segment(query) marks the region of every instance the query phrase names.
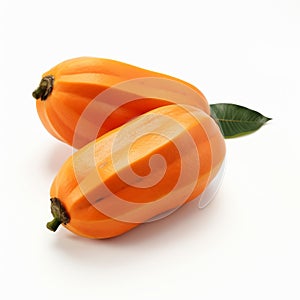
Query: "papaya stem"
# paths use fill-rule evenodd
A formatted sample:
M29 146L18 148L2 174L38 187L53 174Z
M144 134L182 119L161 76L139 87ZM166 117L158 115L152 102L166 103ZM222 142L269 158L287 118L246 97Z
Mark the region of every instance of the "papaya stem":
M54 77L55 76L49 75L44 77L43 77L40 83L38 88L32 93L32 95L36 100L40 99L43 101L47 99L47 98L51 93L53 89Z
M47 226L48 229L54 232L55 232L61 223L62 223L59 219L55 218L52 221L48 222L46 226Z
M70 222L70 217L62 203L59 199L54 197L50 199L51 203L51 212L54 218L53 220L47 223L47 228L50 230L55 232L61 223L66 224Z

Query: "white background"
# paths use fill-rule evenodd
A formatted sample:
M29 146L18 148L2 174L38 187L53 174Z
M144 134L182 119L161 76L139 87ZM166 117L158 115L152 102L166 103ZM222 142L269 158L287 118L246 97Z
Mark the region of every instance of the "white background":
M263 0L241 1L236 0L186 1L11 1L0 3L1 155L1 298L14 299L18 296L45 299L243 299L300 299L300 262L299 131L300 75L300 4L299 0ZM55 234L47 230L44 224L51 219L49 204L49 188L54 177L63 162L71 153L72 149L54 139L43 127L38 118L31 94L38 84L42 73L65 59L86 55L115 59L174 76L190 82L203 91L210 103L233 102L256 110L274 119L256 133L246 137L226 141L227 149L226 166L222 186L211 204L203 210L198 209L197 199L169 217L156 222L141 226L120 237L108 240L89 240L78 237L61 227Z

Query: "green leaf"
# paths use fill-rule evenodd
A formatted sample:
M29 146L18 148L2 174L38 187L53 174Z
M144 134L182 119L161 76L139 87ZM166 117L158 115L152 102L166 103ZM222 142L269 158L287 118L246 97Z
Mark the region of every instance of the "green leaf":
M210 105L211 111L211 117L216 121L220 128L225 138L232 138L241 136L252 133L256 131L268 121L272 119L264 116L258 112L239 105L228 103L218 103Z

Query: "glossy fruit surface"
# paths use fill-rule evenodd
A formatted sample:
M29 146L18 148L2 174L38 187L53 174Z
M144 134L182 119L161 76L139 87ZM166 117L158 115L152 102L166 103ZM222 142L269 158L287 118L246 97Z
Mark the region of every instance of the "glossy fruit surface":
M173 104L184 104L196 106L209 114L210 108L202 92L192 85L182 80L163 74L144 69L118 61L108 59L89 57L80 57L64 61L43 74L39 87L33 92L33 96L37 99L36 106L38 114L45 128L56 138L74 147L79 148L107 132L124 124L130 120L144 113L161 106Z
M169 105L154 109L101 136L95 141L88 144L76 152L64 163L53 182L50 193L54 220L48 223L48 228L54 231L61 223L68 229L78 235L90 238L107 238L120 235L145 222L164 213L170 213L189 201L200 195L218 172L225 157L225 142L218 126L212 118L202 110L193 106L185 105Z

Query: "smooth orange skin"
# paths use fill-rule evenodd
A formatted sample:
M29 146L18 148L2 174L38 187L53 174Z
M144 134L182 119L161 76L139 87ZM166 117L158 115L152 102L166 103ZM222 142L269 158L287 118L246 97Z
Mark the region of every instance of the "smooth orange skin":
M124 124L130 120L146 112L158 107L175 103L193 105L201 109L209 115L210 109L208 103L202 92L192 85L182 80L163 74L144 69L118 61L108 59L89 57L80 57L65 61L57 65L45 73L41 76L54 75L54 84L52 92L45 101L37 100L36 106L39 117L48 132L58 139L78 149L91 141L107 132ZM173 80L191 89L197 93L197 97L193 99L189 97L183 97L177 100L171 95L164 99L141 98L137 100L120 107L115 103L110 104L116 108L116 109L99 131L98 135L94 138L87 137L86 132L90 132L90 128L81 131L82 139L78 138L74 142L74 134L78 121L86 107L102 92L109 88L126 81L141 78L159 78ZM103 107L100 106L96 108L95 115L101 116Z
M212 118L200 109L193 106L181 105L169 105L154 109L105 134L76 152L64 163L53 182L50 192L50 197L56 197L62 202L70 217L70 222L64 225L67 229L80 236L95 239L102 239L118 236L160 214L180 207L185 203L192 200L201 194L218 172L225 157L225 142L218 126ZM159 167L151 171L149 167L149 161L156 153L165 158L166 172L160 181L155 185L145 188L134 187L131 181L131 170L141 177L140 183L147 183L149 171L154 179L159 178ZM187 167L188 173L183 178L179 189L173 190L183 169ZM114 195L118 196L134 206L124 207L114 200ZM194 169L196 160L200 160L200 167L195 176L189 175ZM195 144L194 148L190 147L187 142L189 137ZM126 184L121 178L121 175L129 180ZM195 161L193 154L194 149L197 156ZM123 155L129 159L124 163ZM123 162L118 167L115 162ZM118 137L121 142L116 146ZM110 189L109 194L104 187ZM169 135L168 140L164 135Z

